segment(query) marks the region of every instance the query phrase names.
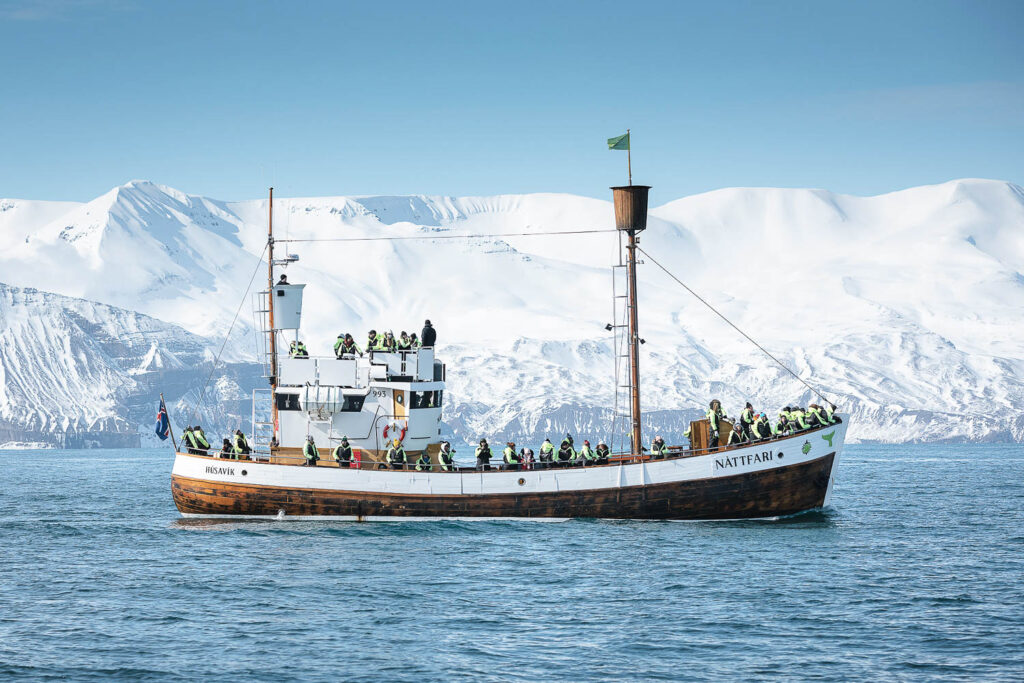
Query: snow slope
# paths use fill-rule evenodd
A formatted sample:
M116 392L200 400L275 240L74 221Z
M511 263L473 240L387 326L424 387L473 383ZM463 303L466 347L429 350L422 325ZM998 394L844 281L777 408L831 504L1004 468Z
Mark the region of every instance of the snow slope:
M208 375L213 357L208 341L178 327L128 310L26 288L18 288L0 284L0 442L30 441L68 447L140 445L140 434L151 437L159 391L165 391L173 414L189 418L198 377ZM241 389L222 383L210 394L221 401L218 410L206 411L198 416L212 425L238 425L249 410L237 400ZM258 375L251 366L232 364L223 369L224 377L252 385Z
M1014 184L989 180L962 180L871 197L838 195L821 190L736 188L687 197L653 209L641 246L854 418L850 436L861 440L1024 439L1024 192ZM369 328L417 331L426 316L434 321L450 375L445 422L456 437L537 438L550 431L607 436L614 399L612 336L603 329L612 318L610 265L617 260L617 234L391 241L295 242L278 245L302 258L287 271L292 282L307 282L303 336L314 352L326 352L339 331L352 331L361 342ZM220 344L265 245L266 201L222 202L135 180L83 205L0 200L14 208L0 215L0 280L103 302L160 318ZM714 395L734 414L746 399L773 411L784 404L812 400L809 392L668 278L649 259L641 269L642 385L649 429L678 439L687 420ZM567 194L483 197L346 197L275 199L275 232L281 239L371 238L611 228L611 203ZM254 358L251 335L235 334L228 344L232 359ZM251 321L246 300L240 323Z

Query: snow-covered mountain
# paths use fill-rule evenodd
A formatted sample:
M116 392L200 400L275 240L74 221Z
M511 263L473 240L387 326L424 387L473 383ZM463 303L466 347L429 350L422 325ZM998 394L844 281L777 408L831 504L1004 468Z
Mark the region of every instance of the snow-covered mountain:
M688 197L654 208L640 246L855 418L850 436L865 441L1024 439L1024 190L1008 182L963 180L864 198L802 189L727 189ZM456 437L537 438L548 432L607 436L614 403L612 322L610 265L618 260L615 233L539 236L532 233L612 228L611 202L568 195L537 195L486 197L342 197L275 200L275 235L288 240L525 233L520 237L386 241L292 242L277 245L302 259L287 271L292 282L307 282L303 337L314 352L327 352L337 333L350 330L361 341L369 328L418 331L425 317L433 320L450 374L444 422ZM85 204L0 200L0 281L108 304L170 322L203 338L205 353L221 342L264 251L267 201L222 202L135 180ZM735 413L748 398L773 412L782 405L813 400L806 390L648 261L640 268L643 396L649 429L678 439L687 421L714 395ZM227 348L233 362L255 359L248 300ZM47 396L24 410L85 420L87 414ZM26 361L5 355L4 395L34 395L12 370ZM16 344L29 331L3 320L4 332ZM132 420L116 401L103 415ZM50 341L42 340L46 358L61 351ZM193 372L197 391L206 374ZM256 387L257 370L246 372Z
M213 356L209 341L174 325L137 313L81 299L0 284L0 443L25 442L71 447L94 446L135 446L156 438L147 427L155 420L158 392L165 391L173 413L191 419L196 387L210 374ZM194 417L196 421L223 427L240 424L248 412L248 386L259 380L258 367L235 363L222 366L210 390L211 406Z

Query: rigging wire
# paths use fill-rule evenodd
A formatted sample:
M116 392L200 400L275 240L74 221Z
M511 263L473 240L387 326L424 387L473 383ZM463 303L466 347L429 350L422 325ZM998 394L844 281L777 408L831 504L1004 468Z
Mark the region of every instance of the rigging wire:
M220 357L225 350L228 339L241 311L242 307L248 299L248 295L257 274L262 265L262 260L267 251L267 245L265 245L263 250L258 258L257 263L246 289L225 336L220 349L216 355L209 374L198 399L194 407L191 420L194 423L204 399L211 380L217 369Z
M610 229L597 229L544 232L525 232L515 233L439 235L435 234L429 235L399 236L368 237L285 239L274 240L276 243L333 242L400 241L405 240L441 240L487 238L571 235L606 233L617 232L616 228Z
M823 394L809 384L786 365L768 351L760 344L733 323L707 301L673 274L652 256L637 245L637 250L642 253L671 278L680 285L717 315L762 352L819 397L823 400L833 405Z

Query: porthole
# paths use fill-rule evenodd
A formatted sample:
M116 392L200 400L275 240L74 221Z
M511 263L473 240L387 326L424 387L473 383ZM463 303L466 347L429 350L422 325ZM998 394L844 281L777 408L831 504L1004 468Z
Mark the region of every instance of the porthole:
M246 476L247 475L247 471L243 469L242 471L241 469L241 474L242 476Z
M400 405L404 405L404 392L396 392L395 398L396 402Z
M525 478L519 478L518 480L518 484L521 486L525 485L526 481Z
M779 452L777 455L777 456L779 459L783 458L784 454L783 452Z

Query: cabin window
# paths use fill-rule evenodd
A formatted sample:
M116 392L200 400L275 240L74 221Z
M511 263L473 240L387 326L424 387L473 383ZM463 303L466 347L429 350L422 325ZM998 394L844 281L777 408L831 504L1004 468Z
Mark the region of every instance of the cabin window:
M299 395L292 393L278 393L276 396L276 403L278 411L296 411L300 410L299 401Z
M344 395L340 412L361 412L365 400L365 396L353 395Z
M410 408L415 409L435 408L441 406L442 391L429 391L417 392L413 391Z

